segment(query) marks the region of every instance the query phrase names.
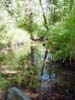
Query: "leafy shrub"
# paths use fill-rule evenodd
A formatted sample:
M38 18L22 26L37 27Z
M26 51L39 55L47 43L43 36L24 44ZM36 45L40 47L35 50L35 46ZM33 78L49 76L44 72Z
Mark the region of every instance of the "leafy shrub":
M16 78L17 84L20 88L22 84L23 86L23 83L25 87L26 86L28 88L33 89L37 89L39 86L39 82L38 73L39 69L36 67L34 67L28 66L28 60L27 62L28 58L28 57L24 55L25 56L20 56L22 57L18 58L17 64L18 62L17 70L19 70L19 71L15 78Z
M73 59L74 61L75 59L75 45L74 47L75 39L75 10L73 9L70 13L67 18L64 19L65 23L63 22L61 22L57 24L57 23L53 26L50 28L50 34L51 32L50 36L48 33L49 38L48 43L47 45L49 49L50 47L50 51L53 55L55 60L65 60L63 61L69 60L69 61Z
M6 57L4 53L2 52L0 52L0 64L1 64L5 61L5 57Z
M0 74L0 89L6 89L4 88L12 86L13 82L12 84L12 81L7 80L2 76L4 75Z

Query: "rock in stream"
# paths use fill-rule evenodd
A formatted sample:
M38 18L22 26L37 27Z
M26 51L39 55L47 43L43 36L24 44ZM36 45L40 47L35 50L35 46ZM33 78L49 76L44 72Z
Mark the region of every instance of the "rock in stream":
M13 88L8 89L8 93L7 100L32 100L27 96L26 96L24 92L21 90L15 87L11 87Z

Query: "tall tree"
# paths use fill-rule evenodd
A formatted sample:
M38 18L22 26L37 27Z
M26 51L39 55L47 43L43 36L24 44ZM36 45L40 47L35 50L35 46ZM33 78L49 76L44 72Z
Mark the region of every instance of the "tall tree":
M44 22L46 28L48 31L48 28L47 19L45 15L44 10L42 3L42 0L39 0L42 11Z
M25 3L25 15L27 27L27 29L30 33L34 30L32 28L33 20L32 7L32 0L26 0Z
M72 9L74 2L74 0L70 0L70 11Z

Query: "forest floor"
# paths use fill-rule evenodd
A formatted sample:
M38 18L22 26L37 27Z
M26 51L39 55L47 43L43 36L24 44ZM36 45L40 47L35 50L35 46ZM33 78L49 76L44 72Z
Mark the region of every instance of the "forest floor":
M69 99L64 95L60 93L54 92L55 93L50 93L47 91L39 91L35 93L30 91L31 90L25 90L24 93L25 91L25 95L26 95L32 99L33 100L75 100L75 99ZM6 92L4 91L0 91L0 100L6 100Z
M37 90L37 91L33 91L33 92L31 90L28 89L23 89L24 92L27 96L30 97L32 100L75 100L75 96L74 97L75 93L73 94L73 91L70 91L66 89L64 93L63 90L61 87L59 91L50 91L50 90ZM6 100L6 97L7 97L7 90L0 90L0 100ZM70 82L74 83L75 75L74 75L74 72L68 72L69 75L67 75L68 76L67 79L69 79ZM11 72L11 71L8 71L8 67L7 66L3 66L3 71L4 71L4 73L6 75L6 74L15 74L16 72ZM64 72L61 73L63 77ZM57 87L58 90L59 86ZM71 74L71 75L70 74ZM73 74L73 75L72 74ZM71 76L71 77L70 76ZM72 79L73 78L73 79Z

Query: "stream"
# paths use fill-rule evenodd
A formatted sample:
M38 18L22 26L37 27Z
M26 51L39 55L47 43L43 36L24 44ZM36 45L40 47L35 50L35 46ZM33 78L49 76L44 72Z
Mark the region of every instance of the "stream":
M74 71L69 69L67 65L67 67L58 63L54 63L53 60L53 59L52 55L48 53L47 56L45 54L46 48L41 48L39 55L36 53L35 60L36 60L36 64L39 64L42 60L43 62L43 57L45 62L41 78L41 83L40 90L45 91L47 91L47 94L52 95L54 93L61 95L64 95L60 97L66 96L65 97L67 98L65 99L61 99L64 100L75 100L75 73ZM57 100L59 99L54 99ZM43 56L40 56L41 55ZM51 63L48 63L49 62Z
M50 64L51 67L47 66L46 67L45 69L44 67L42 78L41 85L41 90L44 91L48 91L43 95L41 100L75 100L75 73L72 71L65 68L65 67L58 64L54 64L51 66ZM52 97L54 98L56 99L52 99ZM50 68L47 69L47 67L48 67ZM47 99L44 99L45 98Z
M51 62L52 58L52 57L50 54L48 58L48 55L45 60L45 63L42 75L41 82L40 90L45 91L47 91L47 95L50 96L54 95L55 97L56 98L51 100L75 100L75 72L72 70L68 69L68 67L64 66L61 65L57 63L53 63L52 61L52 63L48 63L48 61ZM42 97L43 99L41 100L46 100L44 98L46 97ZM44 95L47 97L45 94ZM46 99L48 100L48 98ZM59 99L56 99L57 98Z

